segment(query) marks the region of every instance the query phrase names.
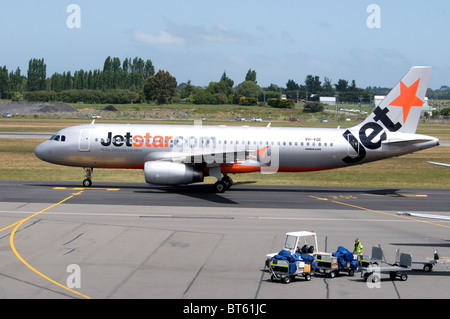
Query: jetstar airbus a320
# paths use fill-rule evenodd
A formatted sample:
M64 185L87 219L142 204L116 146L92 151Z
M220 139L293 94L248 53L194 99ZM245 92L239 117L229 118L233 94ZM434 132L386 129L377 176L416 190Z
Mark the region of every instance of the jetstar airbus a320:
M62 165L81 167L86 170L86 179L82 182L85 187L91 186L93 168L124 168L143 169L146 182L159 185L175 185L202 182L205 176L213 176L218 179L214 186L214 191L222 193L233 184L228 174L255 172L267 173L284 172L300 172L332 169L365 163L406 154L439 145L439 139L429 136L415 134L431 72L431 67L413 67L364 121L357 126L345 129L319 128L289 128L261 127L248 127L165 125L97 124L78 125L60 130L48 140L37 146L35 152L37 157L48 162Z

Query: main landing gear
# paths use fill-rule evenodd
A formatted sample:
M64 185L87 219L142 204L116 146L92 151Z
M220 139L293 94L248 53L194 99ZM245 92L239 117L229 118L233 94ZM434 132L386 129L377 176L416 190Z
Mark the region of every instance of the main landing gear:
M209 170L209 175L217 178L217 182L214 185L214 191L217 193L223 193L233 185L233 181L232 178L225 174L224 173L222 178L221 168L220 166L216 166L214 167L210 167Z
M222 179L217 181L214 185L214 191L217 193L223 193L233 185L233 181L232 178L227 175L224 175Z
M85 174L86 179L82 180L84 181L82 182L84 187L90 187L92 185L92 181L91 179L93 171L93 168L84 168L86 175Z

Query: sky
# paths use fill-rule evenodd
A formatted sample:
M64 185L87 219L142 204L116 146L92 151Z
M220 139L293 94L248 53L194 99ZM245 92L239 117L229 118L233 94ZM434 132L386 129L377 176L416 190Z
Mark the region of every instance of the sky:
M432 65L433 71L429 86L434 89L450 84L450 2L446 0L341 0L279 0L230 0L226 1L206 0L123 1L113 0L39 0L2 0L0 4L0 66L6 66L10 72L19 66L25 76L30 58L44 58L48 77L57 72L102 69L106 57L151 59L156 70L167 70L181 83L190 80L193 85L206 86L212 81L219 81L224 71L237 85L243 81L249 68L256 71L258 84L263 87L273 84L284 87L289 79L303 85L307 75L319 76L322 82L325 76L335 83L340 79L355 80L358 87L376 86L393 87L413 65Z

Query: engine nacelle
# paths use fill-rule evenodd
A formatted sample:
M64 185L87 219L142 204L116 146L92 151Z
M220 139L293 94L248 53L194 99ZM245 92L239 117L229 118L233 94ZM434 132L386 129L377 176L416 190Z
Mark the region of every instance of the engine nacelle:
M178 163L161 161L147 161L144 166L144 171L145 179L147 183L162 185L169 185L186 184L199 182L203 182L204 178L204 173L202 168L190 166L182 163Z

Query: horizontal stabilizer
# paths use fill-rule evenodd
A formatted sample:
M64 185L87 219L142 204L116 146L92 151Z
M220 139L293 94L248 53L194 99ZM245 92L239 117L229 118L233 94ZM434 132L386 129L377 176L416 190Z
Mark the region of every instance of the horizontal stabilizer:
M436 144L434 145L439 145L439 141L437 138L430 136L418 134L388 132L387 139L382 141L382 145L400 146L404 146L413 145L417 144L431 142Z
M417 144L421 143L430 142L434 140L432 139L412 139L408 140L402 139L390 139L382 142L382 144L389 145L396 145L400 146L401 145L403 146Z
M396 214L403 216L419 217L426 218L438 219L445 220L450 220L450 216L441 215L429 214L418 213L404 212L399 212Z
M437 165L446 167L450 167L450 164L441 163L429 161L427 162L434 165Z

